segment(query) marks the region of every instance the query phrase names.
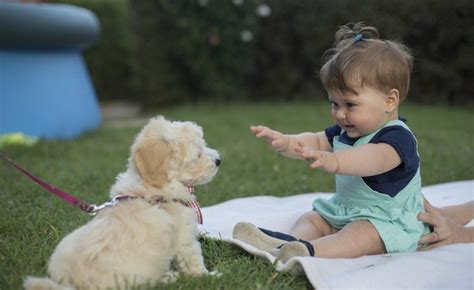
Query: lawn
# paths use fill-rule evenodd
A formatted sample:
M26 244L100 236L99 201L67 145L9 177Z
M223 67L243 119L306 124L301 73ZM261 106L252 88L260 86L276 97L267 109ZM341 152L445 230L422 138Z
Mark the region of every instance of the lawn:
M207 104L187 105L161 109L135 120L106 120L101 128L73 140L61 141L41 141L32 147L10 146L1 150L38 176L83 200L93 203L101 203L108 199L108 190L118 173L125 169L131 143L149 116L161 114L172 120L192 120L202 126L208 145L220 151L222 162L219 172L210 184L196 188L201 206L213 205L233 198L257 195L283 196L315 191L334 192L333 176L324 172L310 170L305 162L285 158L269 150L264 142L253 137L248 128L253 124L264 124L284 132L319 131L331 124L328 102L309 103ZM24 177L0 161L0 289L19 289L25 275L45 275L47 259L61 238L91 218L87 215L56 198ZM402 105L401 114L409 119L408 124L418 138L422 175L424 185L474 178L473 168L474 160L474 116L469 108L407 104ZM202 239L207 268L224 273L220 278L180 278L176 283L157 288L176 289L305 289L309 286L305 278L278 273L265 260L250 256L236 247L218 241Z

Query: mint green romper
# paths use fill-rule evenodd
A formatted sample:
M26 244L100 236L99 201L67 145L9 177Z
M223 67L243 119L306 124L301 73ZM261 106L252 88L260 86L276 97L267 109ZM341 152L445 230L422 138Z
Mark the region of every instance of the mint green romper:
M418 241L421 235L429 232L428 226L417 220L417 214L424 210L421 189L421 183L420 168L407 186L393 197L373 190L358 176L336 175L336 195L329 200L323 199L316 199L313 203L313 209L317 212L335 228L340 229L352 221L367 220L374 225L385 245L387 253L410 251L415 251L418 245ZM351 146L338 141L339 136L335 136L333 142L333 152L353 148L367 144L381 129L360 138ZM399 125L409 130L405 123L399 120L388 121L384 127Z

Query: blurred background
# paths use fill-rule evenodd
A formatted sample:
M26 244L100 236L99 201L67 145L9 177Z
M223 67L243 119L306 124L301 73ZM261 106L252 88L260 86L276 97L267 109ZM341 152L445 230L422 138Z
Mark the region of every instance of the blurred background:
M287 133L324 130L330 123L330 105L318 77L323 52L333 45L335 30L349 22L363 21L378 28L382 38L400 40L413 50L415 61L410 92L401 114L407 118L419 141L424 186L474 178L474 113L474 0L325 0L66 0L50 1L0 0L0 150L34 174L85 201L103 203L117 175L125 169L133 138L149 117L159 114L173 120L192 120L203 127L208 144L220 151L223 163L215 180L199 188L199 202L204 207L241 197L260 195L285 196L309 192L335 192L334 175L325 172L309 170L307 164L298 160L282 158L249 132L249 125L263 124ZM89 219L0 162L0 289L20 289L25 275L44 275L47 267L46 261L61 238ZM203 250L208 268L225 273L220 279L181 279L167 289L308 289L306 278L276 273L273 266L220 242L204 239ZM42 2L14 4L6 2Z
M144 108L207 100L223 102L238 100L263 101L276 100L289 101L305 99L327 98L318 79L322 53L332 45L337 27L348 22L363 21L378 28L382 38L400 40L413 50L415 61L411 90L407 100L422 103L439 103L453 105L472 105L474 98L473 74L474 70L474 2L470 0L454 0L450 1L428 0L413 1L395 0L388 1L370 0L349 1L341 0L322 1L316 0L175 0L62 0L55 3L68 3L88 8L98 16L102 26L101 37L95 45L85 51L85 56L100 103L123 101L135 103Z

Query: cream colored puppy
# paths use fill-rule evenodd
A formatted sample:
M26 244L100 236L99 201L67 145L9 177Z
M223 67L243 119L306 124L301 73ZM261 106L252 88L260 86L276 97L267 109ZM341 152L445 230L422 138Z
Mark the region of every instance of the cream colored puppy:
M209 182L217 172L220 161L218 151L206 147L201 128L192 122L170 122L159 116L151 120L138 135L132 147L127 170L119 175L110 192L112 198L120 196L120 201L99 211L93 219L64 238L54 251L49 261L48 270L50 278L42 278L28 277L23 284L26 289L125 289L143 285L152 285L158 282L168 282L174 280L175 274L170 271L171 262L175 259L179 272L189 275L200 275L208 272L204 264L200 245L197 239L197 217L195 209L188 206L196 197L189 192L189 187Z

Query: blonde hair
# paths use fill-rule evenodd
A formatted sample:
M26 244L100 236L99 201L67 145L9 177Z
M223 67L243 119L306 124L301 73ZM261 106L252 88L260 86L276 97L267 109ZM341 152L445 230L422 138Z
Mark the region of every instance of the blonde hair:
M408 93L410 81L410 76L413 64L413 58L409 49L404 45L395 41L379 39L379 33L375 27L367 26L363 22L345 24L335 33L335 47L328 50L323 54L323 65L320 71L320 78L324 87L327 91L336 90L344 93L349 92L356 93L354 87L361 87L365 85L372 87L382 92L387 92L392 89L397 89L400 94L400 100L403 101Z

